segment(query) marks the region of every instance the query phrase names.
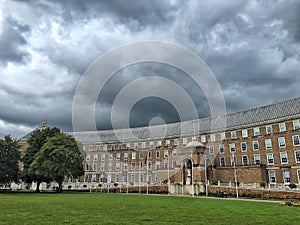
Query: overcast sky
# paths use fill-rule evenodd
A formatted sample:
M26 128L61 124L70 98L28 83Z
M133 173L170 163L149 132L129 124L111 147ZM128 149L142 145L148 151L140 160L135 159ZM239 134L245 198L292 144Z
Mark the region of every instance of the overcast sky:
M193 51L206 62L218 80L224 95L228 113L264 105L300 96L300 0L221 1L217 0L203 1L158 0L144 1L132 0L82 1L78 0L52 1L20 1L0 0L0 138L9 133L17 139L36 127L45 119L50 126L56 126L65 131L72 131L72 103L77 84L89 65L100 56L118 46L138 41L151 40L166 41L180 45ZM181 72L165 66L146 64L123 69L116 74L105 87L98 100L96 114L98 129L111 129L110 111L113 100L116 95L125 84L148 74L163 74L167 77L174 77L191 96L198 108L199 117L210 116L207 102L203 94L184 76L179 76ZM130 123L132 127L148 124L152 117L161 117L167 122L174 122L178 120L178 115L173 106L163 99L155 98L145 98L138 102L132 110Z

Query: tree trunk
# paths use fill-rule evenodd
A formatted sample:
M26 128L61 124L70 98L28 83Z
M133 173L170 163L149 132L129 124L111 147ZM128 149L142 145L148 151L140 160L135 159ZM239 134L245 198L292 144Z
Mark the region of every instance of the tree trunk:
M38 193L40 192L39 185L40 187L41 182L39 181L37 181L37 186L35 192Z
M62 182L59 182L58 185L59 185L57 191L59 193L61 193L63 191L62 186Z

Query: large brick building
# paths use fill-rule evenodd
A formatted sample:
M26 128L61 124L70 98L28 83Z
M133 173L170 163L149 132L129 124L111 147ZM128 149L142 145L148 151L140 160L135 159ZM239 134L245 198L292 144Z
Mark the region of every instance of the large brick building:
M157 126L92 132L80 132L70 133L83 144L86 153L84 177L68 180L78 188L85 184L91 184L95 185L99 183L107 184L116 183L125 186L156 185L170 181L173 184L182 184L202 183L206 181L223 183L234 182L234 167L236 172L237 182L250 185L254 183L263 183L272 188L283 186L293 183L299 185L300 178L300 97L290 100L230 114L196 120Z

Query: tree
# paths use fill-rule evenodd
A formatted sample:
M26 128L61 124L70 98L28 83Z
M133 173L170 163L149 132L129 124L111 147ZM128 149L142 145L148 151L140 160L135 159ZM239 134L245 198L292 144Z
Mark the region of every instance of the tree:
M20 147L17 141L18 140L12 139L10 135L3 137L5 138L0 140L0 183L9 184L14 181L14 182L18 183L19 175L19 164L20 156L19 149Z
M57 127L51 128L47 127L43 127L35 130L31 135L31 136L28 140L29 147L27 149L24 155L23 160L24 167L22 173L22 179L27 183L32 183L33 181L37 182L36 192L39 192L39 187L42 182L50 182L51 180L43 175L44 174L37 175L29 171L30 166L34 160L35 156L41 149L48 139L54 136L59 133L60 133L60 131Z
M62 192L62 184L65 178L69 176L75 177L80 176L84 174L82 153L81 148L73 137L63 133L60 133L49 139L43 146L41 150L37 153L33 162L30 167L29 171L36 176L40 176L42 175L48 178L57 182L59 186L57 191Z

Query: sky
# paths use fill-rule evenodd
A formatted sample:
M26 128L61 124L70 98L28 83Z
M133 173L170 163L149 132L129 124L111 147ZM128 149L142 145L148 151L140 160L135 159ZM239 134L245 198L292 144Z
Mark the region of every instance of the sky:
M85 1L75 0L55 1L24 1L0 0L0 138L10 133L14 138L19 138L37 127L45 119L49 126L56 126L65 131L72 131L72 106L77 85L91 64L106 53L120 46L136 42L154 40L176 44L192 51L208 65L220 85L228 113L249 109L300 96L300 0L252 0L246 1L234 0L230 1L164 0L141 1L137 0ZM142 63L123 68L111 77L99 94L96 105L95 114L97 129L112 129L111 111L114 100L123 87L139 78L156 75L171 79L182 87L194 101L199 117L206 117L212 115L205 94L183 72L170 66L157 63ZM129 126L144 126L161 122L168 123L179 121L179 117L174 106L164 99L152 96L139 100L130 110ZM157 84L151 83L151 88L164 88Z

